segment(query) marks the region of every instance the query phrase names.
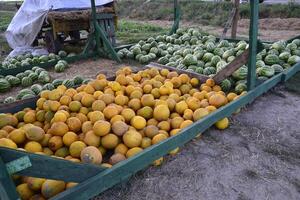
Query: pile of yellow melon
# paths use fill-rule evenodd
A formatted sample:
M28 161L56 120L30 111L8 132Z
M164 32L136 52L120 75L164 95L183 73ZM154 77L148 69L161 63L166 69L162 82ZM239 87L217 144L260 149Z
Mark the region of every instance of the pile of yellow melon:
M150 68L134 73L128 66L116 72L116 77L114 81L110 81L102 74L98 75L96 80L75 89L68 89L63 85L51 91L43 91L37 101L35 110L27 109L14 114L0 114L0 146L17 149L29 152L57 157L76 162L91 163L109 167L138 153L150 146L158 143L178 133L182 129L190 125L194 122L204 117L218 108L239 97L233 93L226 94L222 91L220 86L216 85L212 79L208 79L205 83L201 83L195 78L191 78L185 74L180 75L176 72L163 69ZM22 199L47 199L77 184L75 183L66 183L62 181L48 180L30 177L19 177L17 189ZM218 129L226 129L229 123L227 117L215 124ZM107 151L112 151L113 155L103 161L103 157ZM158 165L162 162L162 158L153 163ZM169 153L176 155L178 148Z

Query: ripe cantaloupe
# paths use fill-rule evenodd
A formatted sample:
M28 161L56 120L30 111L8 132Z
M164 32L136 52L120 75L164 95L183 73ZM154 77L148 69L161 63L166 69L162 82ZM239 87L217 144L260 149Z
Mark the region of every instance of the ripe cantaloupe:
M227 117L225 119L224 117L221 121L220 119L217 123L216 121L215 125L216 127L221 130L228 128L229 124L229 121Z
M103 113L106 119L110 119L116 115L120 114L119 113L118 109L114 106L106 106L108 107L104 108Z
M176 129L180 127L180 126L184 121L185 120L181 117L175 117L171 119L171 125L172 129Z
M92 106L92 110L95 111L103 111L106 105L104 101L100 100L97 100L93 102Z
M100 164L102 161L102 155L98 148L97 148L93 146L89 146L85 148L81 151L81 155L80 157L82 162L87 163L96 164Z
M151 139L147 137L143 137L142 141L140 146L144 149L152 145L152 143Z
M70 111L74 112L78 112L81 108L82 106L81 102L77 101L72 101L69 103L69 107Z
M93 103L95 100L94 96L90 94L85 93L82 97L81 100L81 104L86 107L91 107Z

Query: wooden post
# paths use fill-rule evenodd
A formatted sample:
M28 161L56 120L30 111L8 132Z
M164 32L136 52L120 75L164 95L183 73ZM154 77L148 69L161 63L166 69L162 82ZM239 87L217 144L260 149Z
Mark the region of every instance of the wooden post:
M235 38L234 39L236 38L237 30L238 23L239 17L239 10L240 0L232 0L234 1L235 13L233 20L232 28L231 33L231 38Z
M250 0L251 16L250 20L249 41L249 47L250 53L248 65L248 66L247 87L248 91L254 89L256 82L255 84L256 78L256 64L257 44L258 27L259 11L259 0L252 0L251 2Z

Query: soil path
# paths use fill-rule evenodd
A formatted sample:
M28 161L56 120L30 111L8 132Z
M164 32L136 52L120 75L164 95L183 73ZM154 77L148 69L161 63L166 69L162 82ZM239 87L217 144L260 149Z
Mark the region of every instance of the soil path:
M300 124L297 120L300 113L300 99L298 95L288 92L282 86L260 97L239 114L232 117L230 128L222 132L212 128L207 131L201 139L196 139L183 147L181 152L173 158L169 156L161 167L151 167L131 178L129 182L119 185L94 199L109 200L114 199L139 200L143 199L152 200L162 199L189 200L204 199L208 200L223 199L231 200L266 199L279 200L283 199L296 200L300 199Z

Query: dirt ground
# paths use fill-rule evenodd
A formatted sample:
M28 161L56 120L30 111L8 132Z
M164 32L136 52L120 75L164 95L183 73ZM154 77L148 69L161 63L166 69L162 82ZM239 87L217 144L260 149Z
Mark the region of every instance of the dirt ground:
M223 199L230 200L244 200L265 199L280 200L284 199L295 200L300 199L300 124L297 120L300 113L300 100L299 95L286 91L284 86L280 86L260 97L250 105L243 109L241 113L232 117L230 128L224 131L220 131L212 128L205 132L202 139L196 139L184 146L179 154L173 157L169 156L161 167L151 167L131 178L129 182L118 185L94 199L109 200L113 199L136 200L144 199L151 200L163 199L188 200L204 199L209 200Z
M289 18L285 19L275 18L269 18L265 19L259 19L259 32L258 37L262 40L270 41L285 40L293 37L299 35L300 26L300 22L298 18ZM217 35L221 35L222 31L223 31L223 27L207 26L190 22L182 21L180 26L185 27L197 27L201 29L206 32ZM249 34L249 25L250 19L241 19L238 24L237 37L243 37L247 38ZM150 21L142 21L145 23L149 23L162 26L167 26L171 27L173 22L172 21L152 20ZM230 35L230 29L227 33L228 38Z

